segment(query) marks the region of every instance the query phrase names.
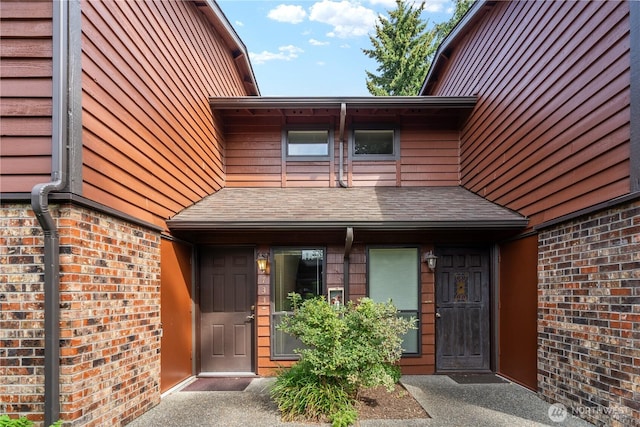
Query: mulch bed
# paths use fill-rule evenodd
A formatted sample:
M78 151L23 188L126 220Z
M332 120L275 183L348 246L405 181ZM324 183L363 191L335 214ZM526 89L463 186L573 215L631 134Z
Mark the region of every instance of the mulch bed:
M370 419L405 419L430 418L428 414L424 409L402 385L396 384L394 391L389 392L383 387L378 387L367 389L361 392L358 401L357 409L361 420Z

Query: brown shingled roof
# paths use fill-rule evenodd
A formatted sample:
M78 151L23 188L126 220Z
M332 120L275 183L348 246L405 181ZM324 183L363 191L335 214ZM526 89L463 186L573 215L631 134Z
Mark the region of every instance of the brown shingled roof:
M169 228L177 230L254 229L312 229L348 226L375 229L455 229L463 228L486 229L506 229L523 228L528 223L526 218L487 200L461 187L358 187L354 188L225 188L205 198L174 216L168 222Z

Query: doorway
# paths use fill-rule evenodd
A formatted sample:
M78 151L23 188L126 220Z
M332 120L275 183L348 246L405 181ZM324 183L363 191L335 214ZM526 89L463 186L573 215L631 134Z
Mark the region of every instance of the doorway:
M443 248L437 251L438 261L436 280L436 370L440 372L490 372L491 341L490 318L490 277L489 250L485 248Z
M254 261L254 250L250 248L204 248L200 255L200 293L200 374L215 373L254 373L254 320L256 276Z

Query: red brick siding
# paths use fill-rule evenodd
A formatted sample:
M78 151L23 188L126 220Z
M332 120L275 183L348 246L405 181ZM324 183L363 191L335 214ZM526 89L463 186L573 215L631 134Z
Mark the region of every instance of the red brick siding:
M0 208L0 372L2 379L0 386L0 414L22 414L33 420L43 420L44 406L43 388L44 384L43 359L44 338L42 266L43 254L43 240L39 231L38 221L26 205L3 204Z
M51 208L60 233L61 364L60 371L61 417L67 425L100 426L124 425L160 401L160 234L115 218L71 205ZM42 233L28 206L5 206L0 217L0 237L3 241L0 262L11 266L0 273L0 295L2 331L2 344L0 355L11 369L7 371L8 385L0 389L0 401L5 402L18 399L17 404L2 404L0 412L14 412L37 419L42 419L43 356L42 265ZM14 254L20 254L21 260L13 259Z
M562 224L544 231L539 234L538 343L538 385L540 393L544 398L565 404L581 417L598 424L627 425L640 425L640 200Z

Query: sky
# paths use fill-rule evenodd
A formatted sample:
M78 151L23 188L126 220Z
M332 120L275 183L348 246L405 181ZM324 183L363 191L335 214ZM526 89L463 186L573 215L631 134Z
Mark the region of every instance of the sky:
M366 86L366 70L376 74L377 63L361 51L372 47L369 35L375 35L375 25L381 15L388 16L387 11L395 8L395 0L217 0L219 6L246 46L257 82L262 96L370 96ZM426 0L423 18L430 28L433 24L448 20L453 15L453 2L449 0Z

